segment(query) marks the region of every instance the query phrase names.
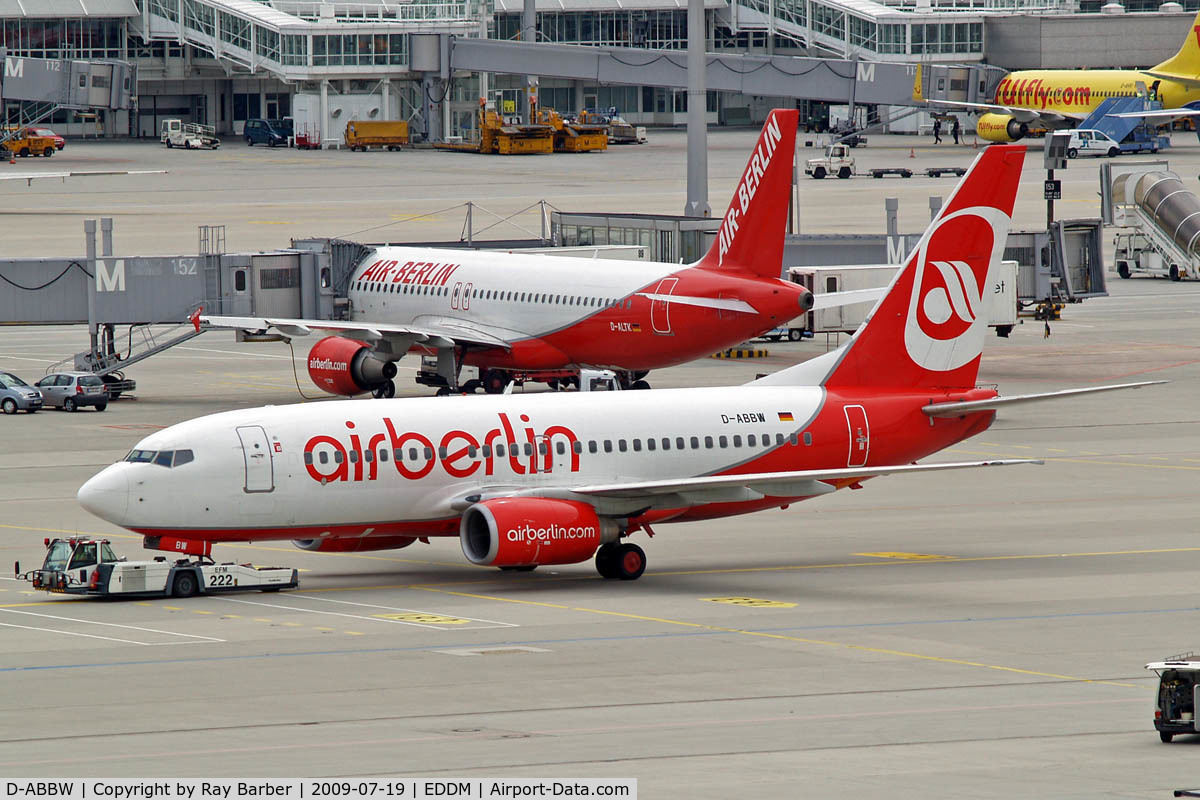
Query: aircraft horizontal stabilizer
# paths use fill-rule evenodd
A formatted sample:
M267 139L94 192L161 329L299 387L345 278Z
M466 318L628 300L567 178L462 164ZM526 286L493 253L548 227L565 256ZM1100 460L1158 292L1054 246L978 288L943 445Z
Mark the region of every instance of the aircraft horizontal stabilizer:
M1080 388L1047 393L1001 397L977 401L936 403L924 406L921 410L929 416L951 418L974 412L998 409L1005 406L1074 396L1084 394L1134 388L1167 383L1168 381L1160 380L1105 386Z
M726 311L756 314L759 312L747 302L737 299L698 297L640 292L636 295L654 301L700 307Z
M818 294L814 296L814 304L812 310L818 310L876 301L885 295L887 291L886 287L868 289L843 291Z
M1130 118L1170 120L1175 118L1192 117L1200 116L1200 110L1183 108L1175 108L1171 109L1165 109L1119 113L1108 115L1113 118ZM1197 86L1200 86L1200 82L1197 82Z

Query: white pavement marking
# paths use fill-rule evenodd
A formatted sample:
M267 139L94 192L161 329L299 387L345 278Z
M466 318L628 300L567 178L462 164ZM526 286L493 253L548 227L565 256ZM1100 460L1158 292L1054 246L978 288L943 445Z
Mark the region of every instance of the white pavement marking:
M397 607L340 600L297 593L291 593L287 597L296 598L301 598L368 608L373 608L392 611L450 617L485 623L498 627L521 627L516 623L510 623L471 617L455 613L435 612L424 610Z
M90 625L97 625L166 635L213 642L224 642L225 640L218 638L143 627L96 621L23 611L6 608L0 608L4 613L18 614L79 623Z

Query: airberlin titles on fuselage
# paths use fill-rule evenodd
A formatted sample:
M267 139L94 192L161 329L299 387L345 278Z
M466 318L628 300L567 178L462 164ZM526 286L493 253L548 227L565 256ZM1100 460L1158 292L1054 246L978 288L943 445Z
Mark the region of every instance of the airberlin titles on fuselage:
M462 265L457 263L444 263L413 261L408 261L402 264L397 260L380 259L369 266L358 276L357 280L372 282L445 286L452 275Z
M397 473L406 480L417 480L428 476L438 464L447 475L458 478L470 477L482 467L485 475L493 475L497 461L508 466L515 475L545 473L553 470L556 443L565 445L558 454L569 457L569 472L578 472L581 450L579 436L571 429L562 425L551 425L538 434L525 413L518 418L524 426L517 431L507 414L499 413L499 426L479 436L460 429L446 431L435 446L433 439L416 431L399 432L390 416L382 419L384 431L360 435L354 421L344 421L349 445L334 436L324 434L310 437L304 445L304 459L308 475L317 483L374 481L378 479L380 464L386 464L386 456L380 456L381 448L392 454L391 460Z

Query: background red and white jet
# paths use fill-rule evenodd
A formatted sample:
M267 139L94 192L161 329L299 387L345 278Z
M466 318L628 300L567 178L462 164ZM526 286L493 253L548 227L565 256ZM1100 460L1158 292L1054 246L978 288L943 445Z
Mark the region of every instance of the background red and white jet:
M636 579L645 569L645 553L626 537L661 523L724 517L777 507L854 486L873 476L1014 463L995 461L918 465L913 462L987 429L1000 405L1122 387L1109 386L1006 398L975 385L985 337L984 290L1004 247L1024 156L1021 146L992 146L981 154L865 323L844 347L741 387L579 394L544 394L308 404L233 411L188 421L149 435L126 458L90 479L77 493L82 506L103 519L147 536L150 547L189 549L188 540L212 542L293 539L305 550L342 552L403 547L431 536L459 536L464 554L474 564L520 569L594 559L604 578Z
M710 251L697 263L689 265L407 247L379 247L360 262L349 280L351 322L201 315L196 324L251 330L275 329L287 334L330 333L312 348L307 362L311 380L324 391L348 396L371 391L378 397L393 397L396 361L411 351L438 356L438 373L449 388L456 388L462 365L479 367L479 382L463 388L502 392L513 371L532 373L593 367L617 370L633 388L649 388L642 379L649 370L683 363L739 343L794 318L814 306L811 292L781 278L783 243L788 211L798 111L776 109L768 117ZM828 298L822 302L842 303L853 298Z

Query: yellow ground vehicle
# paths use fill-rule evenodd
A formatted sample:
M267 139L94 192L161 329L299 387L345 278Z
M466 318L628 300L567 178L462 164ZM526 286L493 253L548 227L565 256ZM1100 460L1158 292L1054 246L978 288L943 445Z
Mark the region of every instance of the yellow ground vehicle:
M554 128L549 125L509 123L499 114L493 110L485 110L481 109L479 113L479 142L461 143L449 142L434 145L439 149L453 150L491 154L529 154L552 153L554 149Z
M22 128L17 130L9 129L5 133L11 135L1 145L13 154L23 157L40 155L51 158L56 149L56 142L54 138L36 135L31 128Z
M539 123L548 125L554 129L553 148L555 152L586 152L607 149L608 143L607 127L602 124L591 124L564 120L560 114L551 108L538 108L537 119Z
M391 152L409 144L409 127L407 121L366 121L352 120L347 123L345 131L345 145L352 150L364 151L373 147L385 148Z

